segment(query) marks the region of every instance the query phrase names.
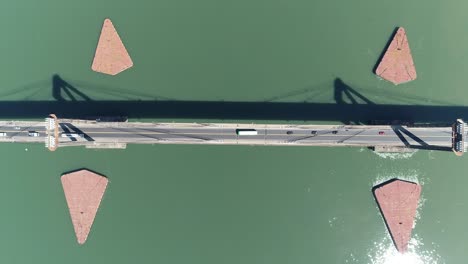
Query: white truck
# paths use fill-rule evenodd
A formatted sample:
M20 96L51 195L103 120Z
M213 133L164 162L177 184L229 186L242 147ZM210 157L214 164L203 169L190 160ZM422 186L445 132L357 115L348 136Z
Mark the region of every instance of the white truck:
M61 137L70 138L81 138L85 136L83 134L69 133L63 133L62 132Z
M39 137L39 133L35 131L28 131L28 136L31 137Z
M258 135L258 131L254 129L236 129L236 132L238 136L243 136L254 135Z

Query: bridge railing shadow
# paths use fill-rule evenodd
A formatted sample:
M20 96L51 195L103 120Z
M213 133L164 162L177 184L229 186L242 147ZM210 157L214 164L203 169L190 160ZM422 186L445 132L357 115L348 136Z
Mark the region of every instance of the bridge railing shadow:
M55 101L0 101L0 118L9 119L42 118L53 112L62 118L86 118L100 116L125 116L129 118L168 119L187 119L246 120L311 121L339 121L345 124L368 124L376 121L383 122L395 121L409 123L450 123L457 118L468 116L468 106L420 105L378 104L373 102L346 84L339 78L335 79L333 85L335 103L287 102L270 102L200 101L168 100L120 100L116 101L98 100L93 100L73 85L64 80L59 75L54 75L52 79L52 94ZM63 96L62 91L66 94L67 99Z

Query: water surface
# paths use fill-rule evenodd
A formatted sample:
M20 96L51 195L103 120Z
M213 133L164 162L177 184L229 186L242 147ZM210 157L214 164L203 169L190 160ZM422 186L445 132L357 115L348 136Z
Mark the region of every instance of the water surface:
M50 154L42 145L1 144L0 163L4 173L0 180L0 207L3 211L0 261L4 263L257 263L426 263L464 263L466 258L466 220L468 216L466 162L450 153L421 151L404 158L381 157L365 149L353 148L213 146L129 146L127 150L88 150L81 148L64 148ZM416 1L305 1L301 0L245 1L182 0L134 1L66 1L48 0L7 3L0 10L0 28L3 33L0 90L0 101L52 101L52 77L56 74L94 100L169 100L258 102L260 107L266 102L318 103L333 104L337 102L334 93L337 79L376 104L463 106L468 104L465 81L468 51L466 2ZM371 192L373 184L394 177L401 177L419 181L423 186L423 201L419 209L411 254L401 257L394 252ZM76 243L59 178L62 173L79 168L88 168L108 176L110 183L87 243L82 247ZM379 79L371 72L396 26L406 27L418 75L417 81L397 86ZM90 69L101 25L106 16L112 19L134 61L134 68L115 76L98 75ZM216 114L220 110L213 108L211 118L192 119L188 121L240 121ZM247 117L248 122L293 122L272 117L268 120L251 120ZM339 112L334 119L318 121L339 123L353 120L339 118ZM455 115L448 122L463 116L467 111L451 109ZM317 123L317 120L295 120L296 123ZM372 111L364 112L361 120L372 116ZM182 120L176 114L163 120ZM149 119L162 120L155 112ZM369 104L366 100L358 99L359 104ZM51 107L45 110L61 114ZM342 104L351 103L346 97Z

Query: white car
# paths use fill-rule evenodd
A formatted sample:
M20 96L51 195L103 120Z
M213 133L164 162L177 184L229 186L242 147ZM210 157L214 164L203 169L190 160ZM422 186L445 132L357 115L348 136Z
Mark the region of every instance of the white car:
M0 132L0 137L6 137L7 135L7 133L5 132Z

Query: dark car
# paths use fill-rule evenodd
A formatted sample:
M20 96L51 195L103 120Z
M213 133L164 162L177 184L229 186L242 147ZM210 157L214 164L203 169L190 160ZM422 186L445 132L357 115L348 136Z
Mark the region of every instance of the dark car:
M380 135L384 135L386 133L383 131L379 131L378 135L379 134Z
M285 133L289 135L293 134L293 131L288 131Z
M332 134L337 134L338 132L339 131L336 130L332 131Z
M315 131L311 131L312 136L313 135L316 135L317 133L317 131L313 130Z

